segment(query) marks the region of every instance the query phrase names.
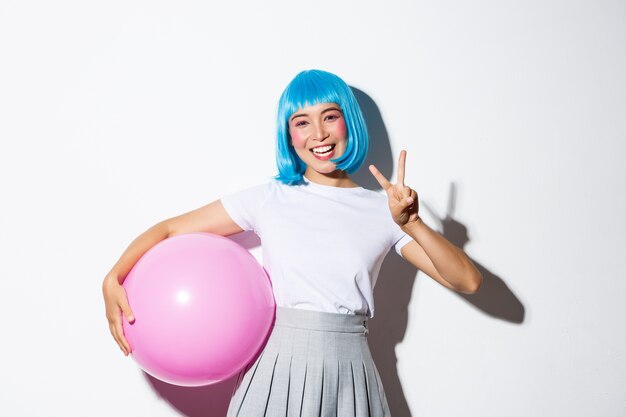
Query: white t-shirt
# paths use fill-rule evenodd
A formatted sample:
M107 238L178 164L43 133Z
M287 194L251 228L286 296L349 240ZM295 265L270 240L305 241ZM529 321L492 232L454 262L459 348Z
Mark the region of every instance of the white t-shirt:
M352 188L342 188L318 184L304 179L304 183L299 185L287 185L277 180L271 180L265 184L255 186L222 197L221 201L228 214L242 229L254 231L261 239L263 264L271 279L276 303L280 306L337 313L374 315L373 289L384 257L393 246L400 256L400 249L412 240L393 220L389 211L386 195L360 187Z

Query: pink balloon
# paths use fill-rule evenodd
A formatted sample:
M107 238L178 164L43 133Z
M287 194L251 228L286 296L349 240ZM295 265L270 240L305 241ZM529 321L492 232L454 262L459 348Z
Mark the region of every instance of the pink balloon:
M123 322L124 333L132 348L132 356L145 372L163 381L182 386L199 386L212 384L227 379L235 374L260 352L272 327L275 310L275 304L269 278L265 271L247 250L229 239L213 234L199 232L179 235L163 240L146 252L129 273L123 284L135 317L134 323Z

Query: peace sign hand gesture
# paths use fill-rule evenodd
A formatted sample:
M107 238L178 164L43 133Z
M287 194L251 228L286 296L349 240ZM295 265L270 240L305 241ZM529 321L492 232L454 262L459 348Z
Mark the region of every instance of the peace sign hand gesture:
M393 219L401 228L420 219L418 214L419 206L418 199L416 191L404 185L406 151L402 150L399 157L397 183L392 185L379 171L373 164L369 166L370 171L387 194L388 198L389 208Z

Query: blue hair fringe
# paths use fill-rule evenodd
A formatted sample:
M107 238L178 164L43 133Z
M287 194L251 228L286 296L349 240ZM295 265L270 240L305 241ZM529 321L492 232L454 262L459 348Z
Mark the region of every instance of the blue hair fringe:
M336 163L337 168L350 174L358 170L365 160L368 150L368 133L362 113L355 96L349 86L338 76L329 72L314 69L300 72L286 87L279 100L277 114L277 134L276 161L279 174L273 178L290 185L302 182L302 177L306 169L306 165L298 156L293 148L289 144L289 136L288 121L290 116L300 109L322 103L337 103L341 108L347 129L347 148L343 155L330 161Z

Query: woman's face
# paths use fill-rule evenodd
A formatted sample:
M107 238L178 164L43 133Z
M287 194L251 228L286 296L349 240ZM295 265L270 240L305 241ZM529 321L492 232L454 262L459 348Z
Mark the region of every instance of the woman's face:
M328 161L344 154L347 144L347 130L342 111L337 103L321 103L316 105L302 108L291 115L288 122L291 143L297 154L307 166L320 173L331 173L336 170L336 164Z

